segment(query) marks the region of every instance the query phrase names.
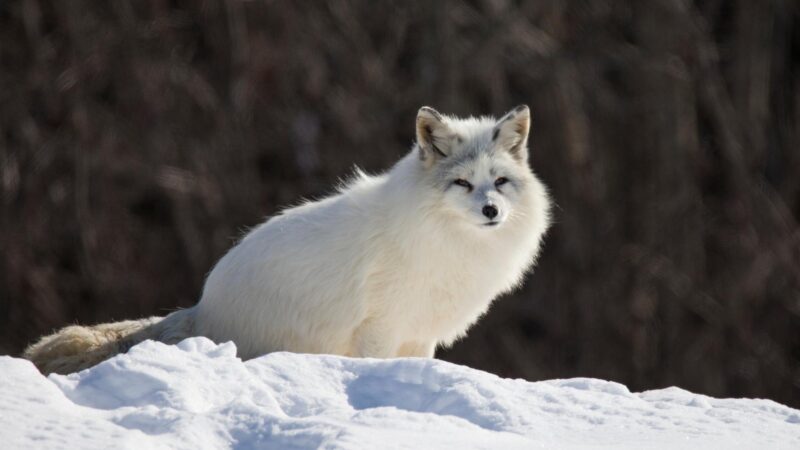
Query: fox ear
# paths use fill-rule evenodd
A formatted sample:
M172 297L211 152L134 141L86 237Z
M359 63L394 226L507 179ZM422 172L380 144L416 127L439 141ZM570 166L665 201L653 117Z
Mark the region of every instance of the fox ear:
M418 112L416 120L416 134L419 151L419 156L427 168L435 162L450 155L452 133L449 127L445 122L441 114L434 109L423 105Z
M528 154L527 143L530 125L530 111L527 105L519 105L504 116L498 121L493 130L492 140L496 147L506 150L516 159L520 162L527 162L528 158Z

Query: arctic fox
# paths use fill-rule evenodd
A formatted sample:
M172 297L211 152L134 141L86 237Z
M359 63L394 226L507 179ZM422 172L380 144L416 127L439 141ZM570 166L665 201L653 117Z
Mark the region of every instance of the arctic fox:
M544 186L531 171L528 161L529 108L522 104L498 120L486 117L461 119L440 114L430 107L421 107L416 118L416 142L410 152L385 173L374 177L359 172L334 195L285 210L252 230L219 261L208 276L200 302L192 308L177 311L167 316L85 327L70 326L31 345L24 354L44 372L68 373L87 368L148 338L173 343L190 336L205 336L217 342L234 341L241 357L247 359L275 351L335 354L356 357L433 357L436 346L449 346L486 312L494 298L517 287L534 262L549 221L550 203Z

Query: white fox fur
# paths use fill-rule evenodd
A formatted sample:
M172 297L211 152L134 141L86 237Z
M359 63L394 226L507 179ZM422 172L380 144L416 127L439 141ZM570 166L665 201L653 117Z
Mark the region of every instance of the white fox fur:
M520 105L498 121L491 118L460 119L443 115L425 106L417 113L417 142L410 153L384 174L371 177L360 172L330 197L289 208L252 230L219 261L207 278L201 300L195 307L174 313L160 321L156 318L124 323L135 331L107 335L110 324L91 327L68 327L30 347L25 354L44 371L72 372L96 363L146 338L172 342L198 334L219 342L233 340L244 359L275 351L326 353L360 357L433 356L437 345L448 345L461 336L487 310L493 299L517 286L534 261L549 221L549 202L545 189L529 168L527 145L530 117L529 108ZM95 352L91 358L81 357L86 351ZM70 339L83 343L68 346Z

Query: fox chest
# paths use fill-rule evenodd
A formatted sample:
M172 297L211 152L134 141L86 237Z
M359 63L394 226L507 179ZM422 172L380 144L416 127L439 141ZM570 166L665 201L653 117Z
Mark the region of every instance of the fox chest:
M438 340L460 334L482 314L486 311L492 300L508 285L507 274L498 273L498 267L487 256L463 259L463 255L429 255L425 258L395 258L369 281L367 298L375 314L389 318L405 334Z

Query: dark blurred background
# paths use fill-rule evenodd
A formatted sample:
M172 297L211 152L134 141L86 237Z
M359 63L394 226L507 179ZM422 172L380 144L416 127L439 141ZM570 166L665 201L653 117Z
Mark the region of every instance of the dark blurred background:
M164 314L197 302L205 274L243 231L298 198L322 195L355 164L373 173L387 168L412 146L415 113L422 104L460 115L499 114L522 102L532 106L532 164L559 206L538 267L520 291L499 301L467 338L437 356L504 376L530 379L587 376L620 381L639 391L673 385L710 395L766 397L798 407L800 403L800 9L794 0L505 1L501 0L400 2L178 1L22 1L0 2L0 353L18 354L33 339L58 327Z

